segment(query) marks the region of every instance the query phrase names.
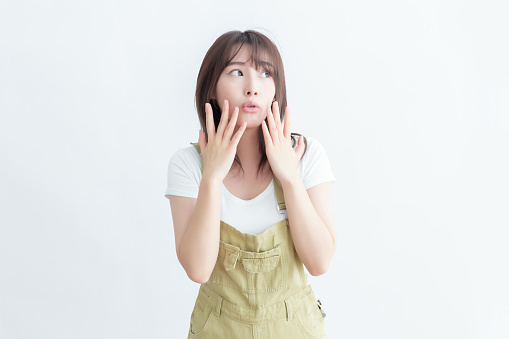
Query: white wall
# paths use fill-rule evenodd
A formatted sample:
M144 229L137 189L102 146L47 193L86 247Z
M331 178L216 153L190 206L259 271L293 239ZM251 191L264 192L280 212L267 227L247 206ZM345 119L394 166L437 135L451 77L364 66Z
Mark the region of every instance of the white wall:
M276 1L239 2L233 1L174 2L170 1L4 1L0 5L0 338L185 338L198 285L189 280L176 258L169 202L164 196L167 165L171 154L197 140L199 125L193 101L196 76L205 52L219 35L231 29L259 29L277 41L285 63L293 131L317 138L326 148L337 182L334 186L335 225L340 244L327 274L310 278L316 295L324 302L329 338L403 339L414 338L507 338L509 334L507 247L508 205L509 61L507 7L503 1Z

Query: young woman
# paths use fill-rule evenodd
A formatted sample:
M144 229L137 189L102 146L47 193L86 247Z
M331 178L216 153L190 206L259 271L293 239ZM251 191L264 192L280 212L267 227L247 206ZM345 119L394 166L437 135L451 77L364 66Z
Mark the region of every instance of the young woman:
M177 256L190 279L201 284L190 321L188 338L326 338L323 311L310 286L304 268L314 277L326 272L336 248L336 237L333 223L332 184L335 180L325 150L317 140L291 132L291 112L286 103L286 88L282 61L276 46L264 34L249 30L228 32L219 37L207 52L198 75L196 93L196 104L201 125L198 142L177 151L171 158L168 168L168 186L165 196L169 198L173 220Z

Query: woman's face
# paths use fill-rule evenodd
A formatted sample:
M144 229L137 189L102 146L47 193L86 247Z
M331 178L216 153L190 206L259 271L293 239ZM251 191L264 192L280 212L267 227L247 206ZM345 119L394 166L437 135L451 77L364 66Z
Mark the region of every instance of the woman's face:
M275 83L272 75L268 72L268 68L264 67L264 63L260 61L260 69L257 70L252 62L248 62L251 56L251 47L244 45L237 54L225 68L219 78L216 87L216 100L221 108L225 99L229 101L229 120L236 106L240 109L236 124L239 128L244 122L248 122L246 128L259 127L264 119L267 117L267 109L271 106L272 102L275 97Z

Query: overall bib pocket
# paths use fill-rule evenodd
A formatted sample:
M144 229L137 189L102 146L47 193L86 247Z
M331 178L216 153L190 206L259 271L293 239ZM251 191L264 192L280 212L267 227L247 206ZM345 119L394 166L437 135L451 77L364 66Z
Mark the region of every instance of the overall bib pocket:
M285 244L282 243L267 251L261 252L251 252L242 250L238 247L226 243L221 240L218 258L212 277L212 283L240 290L244 293L248 294L261 293L273 293L281 290L287 287L287 258Z

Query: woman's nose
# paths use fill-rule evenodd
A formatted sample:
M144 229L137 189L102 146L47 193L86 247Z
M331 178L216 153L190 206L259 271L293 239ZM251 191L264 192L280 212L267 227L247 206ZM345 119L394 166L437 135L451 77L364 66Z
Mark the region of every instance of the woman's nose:
M249 77L246 85L245 94L248 96L253 96L253 95L257 96L258 94L258 87L259 85L255 76L250 76L252 77Z

